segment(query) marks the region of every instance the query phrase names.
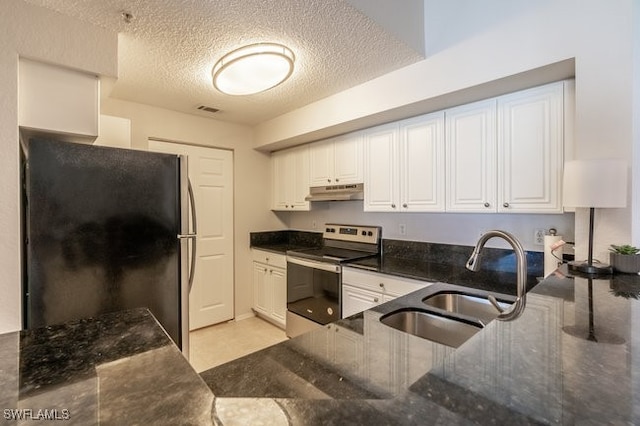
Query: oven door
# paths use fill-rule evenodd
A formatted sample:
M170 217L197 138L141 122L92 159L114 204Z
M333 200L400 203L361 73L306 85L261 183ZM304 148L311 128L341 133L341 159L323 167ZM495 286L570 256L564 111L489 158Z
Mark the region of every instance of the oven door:
M341 266L334 264L293 257L287 257L287 308L289 312L301 316L321 325L327 324L341 318L340 306L341 288Z

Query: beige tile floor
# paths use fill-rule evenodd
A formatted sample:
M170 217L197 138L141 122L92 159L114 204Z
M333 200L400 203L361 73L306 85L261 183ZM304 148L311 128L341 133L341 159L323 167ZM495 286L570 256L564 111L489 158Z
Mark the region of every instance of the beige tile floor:
M283 341L287 339L285 331L258 317L252 317L236 321L232 321L196 330L190 332L190 363L198 373L206 370Z

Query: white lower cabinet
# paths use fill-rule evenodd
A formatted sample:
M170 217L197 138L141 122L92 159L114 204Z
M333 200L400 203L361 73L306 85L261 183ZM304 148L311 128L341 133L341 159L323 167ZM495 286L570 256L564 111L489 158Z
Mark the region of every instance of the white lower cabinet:
M343 317L347 317L356 313L364 311L384 302L382 295L378 292L374 292L366 290L350 285L343 283L342 288Z
M342 326L333 323L326 326L304 334L291 341L299 350L313 357L318 361L327 363L336 368L342 373L349 377L353 374L358 377L362 374L362 370L364 366L363 335Z
M283 328L286 326L286 304L287 300L286 273L286 256L275 253L254 249L252 250L253 264L253 285L254 291L253 308L256 313L263 318Z
M372 307L430 285L430 283L412 279L393 276L347 267L343 267L342 284L342 317L344 318L368 309Z
M562 377L571 379L570 367L563 366L562 357L563 343L577 341L566 337L568 334L560 332L563 328L563 301L559 298L527 293L526 309L517 321L501 321L495 320L474 337L474 352L464 351L455 352L446 358L432 373L451 383L473 392L480 397L504 405L508 404L514 411L535 419L544 411L546 419L554 423L563 423L562 402L563 388ZM535 372L536 380L521 386L531 376L531 372ZM579 353L580 349L571 346L572 353ZM579 291L575 297L581 297Z
M380 322L380 314L373 311L367 311L363 313L364 333L364 348L376 348L376 350L366 350L364 356L364 362L365 374L372 390L389 395L397 395L421 377L434 366L438 365L447 356L452 353L455 349L422 338L399 332Z

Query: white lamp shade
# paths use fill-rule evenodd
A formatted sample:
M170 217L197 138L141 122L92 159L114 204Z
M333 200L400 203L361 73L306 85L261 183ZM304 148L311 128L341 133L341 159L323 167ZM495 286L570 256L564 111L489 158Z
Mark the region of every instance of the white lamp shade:
M578 160L565 163L564 170L563 198L565 207L624 208L627 204L627 161L618 159L594 159L590 160Z
M245 95L258 93L276 86L292 75L295 57L292 51L285 46L273 43L259 43L240 48L229 53L220 59L213 68L212 73L214 86L223 93L234 95Z

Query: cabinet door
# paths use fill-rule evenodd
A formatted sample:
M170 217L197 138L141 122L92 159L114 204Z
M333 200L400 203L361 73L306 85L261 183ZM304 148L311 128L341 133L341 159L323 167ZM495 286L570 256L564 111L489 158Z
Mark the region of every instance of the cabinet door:
M309 202L304 200L309 190L309 152L307 146L303 146L272 153L272 209L289 211L294 210L310 210Z
M562 213L561 190L561 181L563 161L563 83L560 82L511 94L498 98L498 177L499 187L498 211L509 212L539 212Z
M274 152L271 157L272 177L272 210L288 210L287 187L287 182L286 180L288 176L286 159L287 154L284 150L279 152Z
M335 139L334 146L334 182L340 184L351 184L363 182L363 145L361 132L340 137Z
M435 211L445 211L445 194L444 181L445 175L444 152L444 112L435 113L400 122L400 190L401 210L414 212Z
M271 310L270 295L271 290L268 281L268 266L257 262L253 262L253 283L254 293L253 308L258 312L268 316Z
M397 168L398 155L397 148L398 125L394 124L377 127L366 132L364 138L364 211L394 212L399 210L399 182Z
M304 199L309 193L309 147L305 145L301 147L295 148L290 151L288 160L290 173L289 186L289 202L293 210L310 210L310 203Z
M334 143L333 139L317 142L310 145L309 150L310 161L309 162L310 186L322 186L329 185L334 183Z
M364 362L363 349L363 335L334 324L332 326L335 343L334 364L338 370L351 374L361 374L363 369Z
M495 98L446 110L447 183L447 210L463 212L496 212L496 185L497 181L496 166L496 103Z
M381 294L365 290L345 284L342 285L342 317L344 318L366 310L378 305L383 302Z
M286 321L287 297L286 274L285 270L280 268L272 268L270 271L270 275L272 295L272 316L274 320L284 326Z

